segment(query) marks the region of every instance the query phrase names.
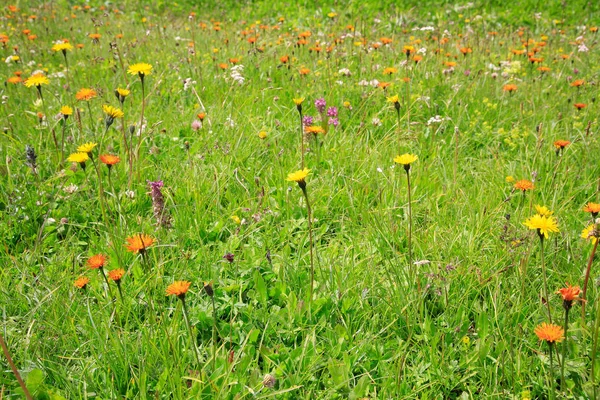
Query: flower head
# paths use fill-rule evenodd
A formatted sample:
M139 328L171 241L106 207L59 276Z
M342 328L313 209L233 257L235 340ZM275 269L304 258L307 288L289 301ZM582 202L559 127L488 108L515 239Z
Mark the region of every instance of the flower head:
M304 128L305 133L311 133L315 135L315 136L319 134L319 133L324 134L325 134L325 130L322 126L318 125L311 125Z
M548 217L552 215L554 213L545 206L535 205L535 208L538 215Z
M556 342L560 342L563 340L564 330L560 326L546 323L542 323L535 328L534 333L538 336L539 340L543 340L551 344Z
M397 104L395 103L399 103L399 96L397 95L392 95L394 96L387 97L387 102Z
M87 264L90 269L99 269L104 267L107 261L107 257L105 255L101 254L97 254L92 256L87 260Z
M33 75L27 79L25 81L25 86L28 87L37 86L35 87L39 88L43 85L48 85L50 82L48 78L44 75L40 73Z
M554 142L554 147L557 149L563 149L569 145L571 144L571 142L566 140L558 140Z
M53 44L52 51L57 52L63 52L63 54L66 54L67 51L71 51L73 48L73 47L70 43L66 42L64 42Z
M299 97L301 98L294 98L293 101L295 104L298 111L299 112L301 113L302 111L302 104L304 100L304 97Z
M97 143L88 142L78 147L77 150L79 152L87 153L89 155L97 145Z
M586 212L591 213L593 218L596 218L598 214L599 212L600 214L600 203L596 203L590 202L584 206L583 211Z
M103 154L99 156L100 161L104 164L107 165L109 169L114 165L120 162L120 157L110 154Z
M565 309L570 309L574 301L582 300L578 297L581 291L580 286L572 286L567 283L567 287L559 289L556 293L561 295L563 299L563 305Z
M507 84L503 86L503 91L511 93L517 90L517 85L513 84Z
M299 170L295 172L288 174L286 181L292 181L300 183L300 182L304 182L306 177L310 174L310 169L304 168L303 170Z
M145 63L138 63L130 65L127 72L132 75L139 75L142 80L144 76L151 74L152 70L152 65Z
M583 230L580 236L585 240L589 240L593 243L591 244L595 244L598 239L600 232L596 229L596 225L595 224L591 224Z
M115 269L108 272L108 278L118 284L119 284L125 273L124 269Z
M66 161L72 162L75 162L81 164L85 164L85 162L89 160L89 158L88 153L84 152L77 152L70 154Z
M102 109L106 116L111 118L113 119L118 118L122 118L124 115L123 111L115 107L108 105L103 105Z
M407 173L410 169L412 163L416 161L417 161L418 157L417 155L409 154L410 153L406 153L402 155L400 155L395 157L394 160L395 163L403 165L404 168Z
M175 295L182 299L184 299L185 295L187 292L191 284L191 282L187 281L175 281L175 282L168 286L166 290L166 295Z
M318 112L322 114L325 110L326 106L326 102L324 98L320 98L315 100L315 107L317 108Z
M126 238L128 244L124 245L126 246L127 250L135 254L139 253L143 253L156 242L151 236L144 234L139 234Z
M537 230L538 234L542 238L548 239L549 235L547 234L550 232L559 232L556 218L551 216L542 216L537 214L532 217L527 219L524 223L525 226L533 230Z
M93 98L97 97L97 93L94 89L86 88L82 88L75 94L75 98L79 101L87 101Z
M129 96L130 92L131 91L127 89L117 88L115 91L115 95L121 104L124 102L126 97Z
M85 277L78 277L74 282L74 286L80 289L86 289L86 288L90 281L89 278Z
M533 182L524 179L516 182L515 181L514 187L515 189L520 190L524 192L529 190L533 190L534 188Z
M62 106L60 110L60 113L64 119L66 119L71 115L73 114L73 110L70 106L66 105L64 106Z

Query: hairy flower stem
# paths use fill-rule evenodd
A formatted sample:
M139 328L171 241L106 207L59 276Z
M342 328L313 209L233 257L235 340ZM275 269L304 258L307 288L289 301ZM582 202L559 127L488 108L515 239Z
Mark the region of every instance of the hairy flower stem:
M213 319L212 335L213 355L213 372L215 369L216 358L217 350L217 344L216 337L217 329L216 308L214 296L215 295L211 296L212 303Z
M592 354L591 361L591 376L592 386L594 389L594 399L597 399L597 397L596 373L595 368L597 349L599 332L600 328L600 299L596 301L596 315L593 336Z
M547 277L545 261L544 250L544 238L541 234L540 237L540 242L542 270L543 274L544 288L544 292L545 300L549 316L549 320L551 324L552 323L552 319L550 306L550 302L548 296L548 290Z
M309 315L310 315L312 307L313 294L314 288L314 257L312 223L312 212L309 199L306 188L301 186L301 188L305 198L307 206L308 225L309 235L310 261L310 276L311 282L310 286L309 309ZM331 275L331 269L330 272Z
M550 359L550 374L549 385L550 397L551 399L555 399L555 389L553 384L554 380L553 358L553 344L552 342L548 342L549 347Z
M143 132L142 128L145 108L145 89L144 80L145 79L141 78L142 94L142 103L140 119L139 130L139 138L138 145L136 151L137 174L139 179L140 167L140 162L139 160L140 156L140 152L143 139ZM132 141L133 143L133 138Z
M565 307L565 311L564 332L564 340L562 348L562 352L561 375L561 391L565 390L564 389L565 380L564 375L564 370L566 362L567 347L568 337L568 329L569 311L569 307Z
M591 268L595 255L598 245L599 241L597 237L588 261L585 276L584 284L581 299L584 300L586 299L586 295L588 284ZM581 304L582 324L585 325L585 301L582 301Z
M34 400L27 388L21 376L12 359L6 344L3 338L2 334L0 334L0 345L11 369L21 388L27 400Z
M198 364L198 369L202 365L200 361L199 353L196 342L195 337L194 338L192 327L189 319L187 307L184 297L180 297L182 304L183 313L186 324L187 325L190 337L190 341L192 342L192 350L195 354L195 357Z
M303 122L303 118L302 111L300 111L299 114L300 120L299 118L300 124L300 128L301 154L301 169L303 170L305 165L304 160L304 137Z
M419 295L421 291L420 282L414 271L412 252L412 218L411 191L410 174L409 169L405 169L407 176L408 204L408 215L409 225L407 241L408 241L409 267L409 272L411 277L411 281L416 281Z

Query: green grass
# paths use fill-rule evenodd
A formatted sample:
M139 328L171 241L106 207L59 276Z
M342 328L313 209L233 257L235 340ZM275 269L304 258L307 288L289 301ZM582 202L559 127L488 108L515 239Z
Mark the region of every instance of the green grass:
M0 288L1 334L34 398L182 398L383 399L550 398L595 398L592 358L598 300L596 265L592 266L583 323L579 303L571 311L564 383L554 356L554 376L549 377L548 347L532 331L547 320L538 236L523 225L538 203L553 210L561 230L544 242L553 322L563 323L562 298L553 293L567 282L581 286L592 245L579 235L591 222L582 206L599 200L597 83L600 78L597 37L589 28L600 24L596 3L481 2L465 8L446 2L359 2L339 3L223 2L196 7L186 2L112 5L103 11L95 1L90 10L73 9L74 2L58 1L46 4L19 3L15 14L3 8L0 29L10 40L0 51L3 60L16 53L20 61L1 64L0 75L4 81L20 70L24 80L39 68L48 74L51 84L41 87L45 102L36 104L37 90L20 84L5 83L0 114ZM292 98L304 97L303 114L317 117L314 101L322 97L339 111L339 127L305 141L315 249L315 294L311 302L308 219L302 191L286 175L300 168L299 116ZM61 138L63 122L54 118L64 104L80 110L65 121L65 157L86 141L100 143L92 157L109 152L121 156L109 179L106 166L61 165L51 131ZM152 64L153 73L145 78L145 132L131 182L121 126L139 128L142 99L140 79L124 71L137 61ZM406 172L392 160L403 152L419 155L411 170L413 260L421 262L412 278L408 263L408 206ZM87 268L86 259L99 252L110 257L106 270L124 268L121 299L113 281L107 289L100 272ZM166 212L172 217L172 228L157 227L147 181L162 180ZM123 107L125 118L116 120L104 136L103 104L121 107L113 93L118 86L132 90ZM0 360L0 399L24 396L4 356ZM181 279L193 282L186 297L193 334L191 339L179 299L164 294L168 285ZM144 259L125 250L126 237L145 232L157 240ZM530 38L550 71L543 74L523 56L511 53ZM65 38L84 47L68 51L69 79L54 74L66 72L63 54L50 51L54 41ZM427 49L421 63L404 65L403 45ZM506 177L534 180L535 189L522 195ZM245 82L241 85L232 80L230 58L239 58ZM75 100L75 93L86 86L99 94L87 104ZM35 174L26 161L25 145L33 146L38 157ZM552 143L560 138L572 142L559 157ZM375 79L392 84L386 90L358 84ZM385 98L398 94L401 102L400 116ZM203 287L206 281L214 286L215 311ZM72 285L81 275L91 279L86 291ZM307 46L296 46L298 33L310 30ZM204 126L195 132L190 125L205 110ZM382 36L393 39L392 45L371 48ZM581 35L590 52L579 52L575 42ZM276 379L272 389L262 384L267 373ZM446 61L456 62L453 72L443 73ZM518 85L515 93L502 91L508 82ZM393 76L382 75L386 66L399 69ZM102 35L97 45L87 35L96 32ZM577 78L586 81L579 89L569 85ZM200 365L196 358L190 339L198 344ZM290 57L290 69L279 61L284 54ZM29 41L23 30L28 29L38 38ZM222 30L213 31L214 21L221 21ZM309 51L320 41L322 52ZM434 31L412 29L432 25ZM256 45L246 42L258 33ZM460 47L473 49L463 57ZM48 115L40 125L38 112ZM233 253L233 264L222 257ZM572 104L586 103L580 112Z

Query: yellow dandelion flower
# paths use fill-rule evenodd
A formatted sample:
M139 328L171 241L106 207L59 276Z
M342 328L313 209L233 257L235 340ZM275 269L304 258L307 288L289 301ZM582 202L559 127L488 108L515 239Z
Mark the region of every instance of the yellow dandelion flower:
M407 153L402 155L396 156L393 161L404 166L409 165L417 160L418 160L418 156L411 154Z
M393 95L395 96L387 97L387 102L392 103L399 103L399 96L397 95Z
M72 162L80 163L80 164L84 163L89 160L89 158L88 153L84 152L75 152L77 153L72 153L67 159L67 161Z
M78 152L90 154L97 145L97 143L96 143L89 142L79 146L77 149Z
M109 117L114 118L112 119L119 118L123 118L124 114L121 110L115 107L108 105L103 105L102 109L105 114Z
M130 65L127 72L132 75L139 75L140 77L148 75L150 75L152 71L152 65L145 63L138 63Z
M580 237L586 240L590 240L594 245L598 239L599 233L596 229L596 228L595 224L591 224L583 230Z
M40 73L41 74L36 74L32 76L25 80L25 86L28 87L37 86L35 87L39 88L43 85L48 85L50 82L48 78L44 75Z
M53 45L52 50L52 51L57 52L61 52L66 53L66 51L70 51L74 48L73 47L70 43L57 43Z
M539 236L542 238L548 239L549 235L547 234L550 232L559 232L559 230L556 218L551 216L548 217L537 214L532 217L526 220L523 224L530 229L537 230Z
M70 106L66 105L64 106L62 106L60 110L60 114L61 114L65 117L67 117L73 114L73 110Z
M305 178L309 175L310 171L310 169L304 168L303 170L299 170L295 172L288 174L286 181L291 181L299 183L304 182L305 182Z
M535 205L536 212L541 216L549 217L550 216L553 214L553 211L549 210L546 206Z

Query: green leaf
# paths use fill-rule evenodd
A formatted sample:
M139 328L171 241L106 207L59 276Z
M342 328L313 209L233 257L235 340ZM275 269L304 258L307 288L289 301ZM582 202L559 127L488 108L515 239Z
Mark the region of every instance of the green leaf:
M28 389L32 392L34 392L43 384L44 378L44 372L39 369L35 369L31 371L30 371L26 379L26 385Z

